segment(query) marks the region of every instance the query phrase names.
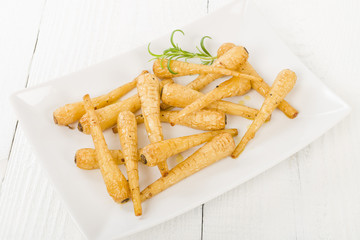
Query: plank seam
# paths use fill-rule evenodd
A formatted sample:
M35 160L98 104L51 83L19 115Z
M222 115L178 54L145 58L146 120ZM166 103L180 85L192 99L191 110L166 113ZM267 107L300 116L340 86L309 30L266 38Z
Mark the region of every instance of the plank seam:
M9 161L10 157L14 142L16 132L18 127L18 122L19 122L17 119L16 123L12 139L9 152L8 154L7 161ZM5 178L6 174L6 172L8 168L6 167L4 176L3 176L1 180L1 184L0 186L1 186ZM2 188L0 187L0 197L1 195L2 190L1 192L1 190Z
M301 194L302 192L302 185L301 180L302 182L300 171L300 166L299 159L297 158L295 159L297 170L299 185L299 189Z
M39 36L42 22L45 8L47 1L48 0L45 0L41 15L39 25L37 34L35 43L34 48L30 61L28 71L27 78L25 86L26 89L28 86L28 84L30 76L31 69L33 61L33 60L37 47Z
M43 17L46 4L47 1L45 0L41 15L39 23L38 30L35 43L34 45L34 49L30 60L29 67L27 73L27 80L26 78L25 88L27 88L29 80L30 74L34 56L36 51L38 41L40 32L41 25ZM19 121L17 119L16 123L12 139L8 156L7 161L9 163L14 143ZM4 177L1 179L0 190L0 197L2 193L2 190L1 186L5 179L6 173L8 169L8 166L6 166Z
M204 224L204 204L202 204L202 211L201 226L201 240L203 240L203 236Z

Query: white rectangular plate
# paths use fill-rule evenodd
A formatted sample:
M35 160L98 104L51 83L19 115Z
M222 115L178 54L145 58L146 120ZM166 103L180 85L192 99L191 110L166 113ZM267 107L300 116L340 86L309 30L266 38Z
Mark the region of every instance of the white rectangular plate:
M227 158L186 179L151 199L143 203L143 217L134 217L132 204L119 205L113 202L107 193L99 170L87 171L76 168L73 155L78 148L93 147L92 138L77 131L55 125L52 118L52 112L58 107L70 102L79 101L84 94L89 93L92 97L103 93L133 79L143 69L151 70L146 45L86 69L36 87L23 90L13 95L11 100L25 133L36 152L40 163L47 172L57 190L62 197L70 212L84 234L90 239L110 239L119 238L151 227L185 212L220 195L272 167L309 144L342 119L350 112L350 108L338 97L334 94L312 73L289 50L274 33L254 7L250 3L246 10L243 1L237 1L183 28L186 37L175 35L177 40L185 49L197 45L202 35L210 35L214 40L207 40L207 44L213 54L222 42L232 42L245 46L250 52L249 60L267 82L271 84L280 70L288 68L296 72L298 77L297 85L286 99L301 112L296 119L290 120L277 110L273 114L271 121L263 126L238 159ZM159 177L158 169L140 166L140 183L142 189ZM170 138L201 132L180 126L171 127L163 123L165 138ZM238 128L240 132L237 143L251 122L239 117L229 116L227 128ZM259 108L264 99L253 90L247 98L242 97L232 98L231 101L244 100L246 105ZM152 51L157 52L169 46L169 34L152 42ZM120 148L118 137L107 130L105 136L110 148ZM140 124L139 131L139 147L149 144L144 129ZM176 79L177 83L186 83L195 77ZM204 91L209 90L222 80L217 80ZM170 167L176 164L174 159L169 159ZM185 157L192 153L193 149L184 153ZM125 169L121 165L121 169L125 174ZM133 90L128 96L137 92Z

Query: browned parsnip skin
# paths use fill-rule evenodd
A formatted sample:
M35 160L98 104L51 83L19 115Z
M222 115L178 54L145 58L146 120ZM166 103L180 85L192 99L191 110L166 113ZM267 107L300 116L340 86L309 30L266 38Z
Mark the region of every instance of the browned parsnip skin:
M150 143L158 142L163 140L163 136L161 124L160 119L160 91L159 80L155 75L151 74L144 74L138 78L137 88L139 97L141 102L141 106L142 114L144 118L145 127L147 132ZM165 176L168 172L168 166L166 161L164 161L160 163L159 162L158 167L162 175Z
M96 112L98 116L100 125L102 130L104 130L111 127L116 124L118 114L123 111L128 111L135 112L140 109L141 105L139 97L135 95L125 100L117 102L100 109L96 110ZM80 120L78 126L79 131L80 131L86 134L90 134L89 122L87 113L86 115L85 113Z
M144 189L141 193L141 202L152 197L189 176L216 162L217 161L226 157L229 156L235 147L235 144L232 136L228 133L224 133L216 136L210 141L185 160L177 165L169 171L168 175L160 178L150 185Z
M238 69L241 65L247 61L248 57L248 53L246 49L244 47L240 46L235 46L231 48L216 60L214 62L211 66L214 67L224 68L232 70L234 70ZM198 91L202 89L209 84L215 80L223 76L222 74L213 74L215 73L206 74L202 73L204 74L201 74L194 80L186 86L190 88ZM222 51L226 49L228 47L222 46L224 47L220 48Z
M190 114L183 118L178 121L178 124L191 128L200 130L211 131L224 129L226 124L226 117L225 113L219 111L213 110L201 110L194 113ZM161 122L171 123L169 122L180 112L178 111L160 111L160 118ZM138 115L136 118L138 124L144 123L144 119L142 115ZM112 129L114 133L117 133L117 127L115 127Z
M284 100L279 104L278 109L281 110L288 117L292 119L296 117L298 115L298 111L293 107L285 100ZM252 88L254 89L263 96L266 97L266 94L269 92L270 88L268 84L266 82L262 81L258 81L254 82L251 82ZM239 69L237 69L239 72L261 78L261 77L247 60L246 62L241 65ZM227 51L233 47L237 46L236 45L232 43L225 43L218 49L217 56L219 57L223 55ZM242 92L240 92L236 95L240 96L246 93L246 91Z
M231 43L225 43L221 45L222 46L218 49L217 54L218 58L224 55L227 51L227 50L232 48L236 46L235 44ZM248 79L248 81L243 81L243 85L244 85L241 89L241 91L239 91L235 94L238 96L241 96L245 94L251 90L251 83ZM237 70L240 72L250 75L252 75L247 72L242 72L242 66L243 66L248 62L246 61L240 65L236 70ZM237 79L236 77L232 77L231 79ZM259 76L255 76L257 77L262 78ZM256 75L253 75L254 76Z
M116 102L103 108L96 110L100 123L102 130L108 129L116 124L117 118L119 113L123 111L128 111L135 112L140 109L141 105L140 99L137 93L136 95L132 96L125 100ZM80 120L78 126L78 130L86 134L90 134L88 119L88 115L84 114ZM168 83L172 83L174 81L171 79L167 79L160 82L160 87Z
M96 154L95 149L89 148L78 149L75 155L75 162L77 166L78 167L85 170L89 170L98 169L99 167L98 162L96 158ZM125 163L124 159L123 154L120 150L110 150L110 153L113 159L117 165L123 164Z
M138 148L137 143L138 139L137 134L137 124L135 116L132 112L129 111L119 112L118 121L118 129L120 141L123 151L127 173L131 197L133 203L135 216L139 216L142 215L142 208L140 198L139 178L138 169Z
M218 67L209 66L200 64L189 63L175 60L171 60L170 64L170 68L178 74L173 74L169 71L167 67L166 67L162 67L161 61L163 64L163 66L167 66L167 59L158 59L154 61L153 70L155 75L160 78L170 78L183 76L188 75L200 74L204 73L221 74L221 75L238 77L254 81L262 81L262 79L235 71L224 68Z
M223 43L219 48L217 52L217 58L219 58L223 55L228 51L237 45L233 44L234 43Z
M68 125L77 121L85 114L85 109L82 102L77 102L75 103L67 104L55 110L53 114L53 118L55 123L59 125ZM94 108L98 109L111 104L130 91L135 88L137 83L136 79L131 82L127 83L120 87L115 89L108 93L104 95L97 97L93 99Z
M180 111L178 115L174 119L171 123L173 125L177 123L181 119L188 115L206 107L215 101L230 97L235 96L240 92L243 92L244 88L248 89L251 88L250 81L237 78L232 78L217 86L216 88L204 95L197 99L193 102Z
M266 98L265 99L259 112L252 124L250 126L233 153L232 152L232 157L234 158L238 157L245 148L246 144L254 137L256 133L273 111L280 103L291 90L295 84L296 80L296 75L293 71L289 70L284 70L279 73L274 82Z
M165 85L162 92L162 101L167 104L175 107L179 107L183 108L190 104L196 100L204 95L204 94L181 85L173 83ZM249 119L253 120L258 112L258 110L243 105L230 102L226 101L219 100L214 102L207 106L208 109L218 110L228 114L240 116Z
M285 100L282 100L278 106L278 109L282 111L286 116L292 119L296 117L298 115L298 111L293 107ZM260 82L259 81L253 82L252 80L251 84L253 89L254 89L263 96L266 97L267 94L270 90L270 86L265 82L264 81ZM239 70L241 72L260 78L260 76L256 71L251 65L249 62L244 63Z
M75 155L75 164L81 169L86 170L90 170L99 169L98 161L97 161L96 157L96 153L95 149L91 148L84 148L78 150ZM110 150L110 153L114 160L117 165L120 165L125 164L125 158L124 160L123 154L121 150ZM140 159L137 160L140 161Z
M226 117L225 113L219 111L213 110L201 110L188 115L180 120L179 118L178 124L189 127L194 129L210 131L215 130L220 130L225 128L226 122ZM163 122L168 122L168 123L172 122L179 112L180 111L161 111L160 116L160 120ZM142 117L137 117L138 123L140 123Z
M92 136L96 152L96 158L98 159L98 163L108 192L115 202L119 203L123 203L129 200L129 187L128 183L126 179L118 167L113 159L105 141L94 107L88 94L83 97L85 109L89 116L90 130L91 136Z
M242 60L243 58L247 58L248 53L243 51L242 54L238 54L238 56L233 56L233 54L240 52L238 51L233 51L232 50L231 55L227 55L226 57L220 57L223 55L235 46L234 44L230 43L224 43L219 47L218 52L217 58L211 66L222 67L224 67L228 69L234 70L239 66L235 66L238 64L236 60ZM222 77L222 75L218 74L200 74L197 78L188 84L187 87L191 88L198 91L200 90L213 81L218 78ZM242 87L243 91L244 92L240 92L237 94L244 94L251 90L251 85L249 81L247 81L248 83L247 89ZM172 107L164 103L161 103L160 108L163 110L170 110L171 108ZM231 61L231 60L235 59L235 61Z
M213 81L221 75L213 74L200 74L197 78L188 84L187 87L191 88L198 91L203 88L211 82ZM217 58L212 65L212 66L219 65L217 66L221 66L224 64L220 64L220 60L219 59L224 53L228 51L232 48L236 46L235 45L231 43L224 43L219 47L218 52ZM172 107L162 102L160 106L161 110L170 110ZM225 67L232 70L235 70L229 65ZM251 89L251 84L250 87L248 91Z
M225 130L221 130L202 133L193 135L185 136L177 138L169 139L159 142L147 145L139 152L140 156L140 160L145 164L149 166L153 166L157 165L157 163L165 160L172 156L187 150L193 147L197 146L210 140L215 136L219 134L225 133L229 133L233 136L236 136L238 133L237 129L227 129Z

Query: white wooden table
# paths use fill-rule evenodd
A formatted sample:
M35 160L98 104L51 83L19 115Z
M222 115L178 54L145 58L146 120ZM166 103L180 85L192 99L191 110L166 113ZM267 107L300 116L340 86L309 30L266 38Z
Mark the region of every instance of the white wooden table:
M344 239L360 239L360 43L360 3L356 0L339 1L333 0L271 0L256 0L257 5L292 51L327 85L353 108L351 115L320 138L301 151L265 173L227 193L185 214L148 230L131 236L125 239ZM212 0L157 1L93 0L32 0L2 0L0 4L0 107L1 111L0 166L0 239L84 239L75 225L63 203L47 179L46 173L39 167L8 102L9 95L14 91L39 84L54 78L80 69L145 43L158 36L190 22L215 10L228 1Z

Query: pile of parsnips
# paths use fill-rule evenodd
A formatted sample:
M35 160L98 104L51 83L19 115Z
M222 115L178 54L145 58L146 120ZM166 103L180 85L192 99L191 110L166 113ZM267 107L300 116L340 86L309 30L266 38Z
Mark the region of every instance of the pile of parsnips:
M272 111L277 108L290 118L294 118L299 114L297 110L284 100L285 96L290 92L296 81L296 74L290 70L283 70L279 73L271 87L267 85L247 60L248 52L244 47L235 45L231 43L225 43L218 49L218 57L211 66L196 64L173 60L169 64L171 68L176 74L171 73L168 68L162 67L167 63L167 59L159 59L154 62L153 69L154 74L144 71L132 81L104 95L91 99L89 95L85 95L82 102L67 104L55 110L53 114L55 123L59 125L67 125L79 121L78 128L82 133L91 134L95 148L80 149L76 152L75 161L78 167L87 170L100 168L109 195L113 198L115 202L122 203L132 199L136 216L142 215L141 203L183 179L219 160L231 155L234 158L238 157L245 147L265 121L270 120ZM162 132L161 122L167 122L173 125L180 124L191 128L210 131L204 133L164 140ZM236 147L233 139L238 133L237 129L225 129L226 119L226 114L235 115L254 120ZM246 94L253 88L265 98L260 110L220 99ZM139 185L138 161L149 166L158 166L162 176L140 192ZM192 155L169 170L166 162L169 157L206 142ZM114 126L113 131L118 132L122 150L109 150L102 131ZM150 143L142 149L138 149L137 142L137 127L138 123L144 123ZM233 77L223 82L205 95L199 91L213 81L225 75ZM172 77L199 74L197 78L185 86L173 82ZM136 87L138 93L124 100L120 98ZM125 164L128 180L124 177L117 164ZM181 107L182 111L171 111L171 107ZM142 114L137 116L133 114L141 108Z

